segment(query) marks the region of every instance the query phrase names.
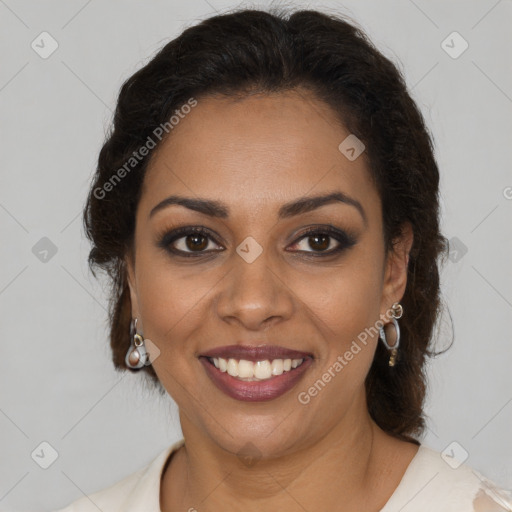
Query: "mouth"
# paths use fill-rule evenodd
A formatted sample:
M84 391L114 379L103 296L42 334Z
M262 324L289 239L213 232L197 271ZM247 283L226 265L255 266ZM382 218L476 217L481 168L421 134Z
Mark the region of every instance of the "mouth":
M304 362L304 358L292 359L275 359L271 361L265 360L253 362L244 359L238 360L231 358L227 360L223 358L207 358L213 365L222 372L226 372L231 376L240 380L251 382L266 380L282 374L298 367Z
M261 346L251 347L239 345L233 345L225 347L220 347L198 356L208 376L219 389L232 398L244 401L265 401L274 399L282 395L295 386L313 362L312 354L275 346Z

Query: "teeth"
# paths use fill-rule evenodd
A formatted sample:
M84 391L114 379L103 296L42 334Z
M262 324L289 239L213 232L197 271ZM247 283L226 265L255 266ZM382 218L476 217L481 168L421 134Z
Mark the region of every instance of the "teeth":
M263 361L258 361L253 365L254 371L254 376L258 379L267 379L272 376L272 372L271 363L267 360Z
M227 363L227 373L233 377L237 377L238 375L238 364L236 360L234 359L229 359Z
M281 375L283 372L283 360L281 359L276 359L272 361L272 374L275 375Z
M238 376L242 378L250 378L254 376L254 366L252 362L246 360L242 360L238 362Z
M227 360L223 358L210 358L216 368L223 372L226 372L233 377L248 381L265 380L283 373L299 366L303 363L304 359L275 359L271 361L265 360L254 362L246 360L238 360L231 358Z

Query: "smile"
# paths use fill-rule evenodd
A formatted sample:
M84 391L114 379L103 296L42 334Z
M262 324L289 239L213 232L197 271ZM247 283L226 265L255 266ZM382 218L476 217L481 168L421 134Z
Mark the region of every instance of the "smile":
M231 398L242 401L257 402L273 400L283 395L297 384L312 364L314 359L312 354L282 347L262 345L257 346L231 345L217 348L200 355L199 359L208 377L218 389Z
M231 376L243 381L257 381L266 380L282 374L298 367L303 363L304 358L292 359L275 359L271 361L267 360L261 360L255 362L243 359L239 360L232 358L227 360L223 358L208 358L221 372L226 372Z

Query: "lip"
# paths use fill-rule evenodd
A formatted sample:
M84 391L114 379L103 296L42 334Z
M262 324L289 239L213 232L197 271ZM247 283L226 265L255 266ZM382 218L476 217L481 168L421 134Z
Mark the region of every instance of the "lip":
M218 357L226 359L232 358L235 359L242 359L254 362L263 360L284 359L288 359L313 358L311 353L290 349L284 347L273 345L261 345L257 346L239 345L227 345L225 346L217 347L199 355L209 358Z
M239 351L232 346L227 347L218 347L198 357L208 376L218 389L233 399L249 402L261 402L273 400L283 395L297 384L311 365L313 361L312 356L306 353L273 346L269 347L241 347L246 350ZM228 358L228 353L233 358L250 360L254 361L287 358L296 359L301 358L305 359L301 365L279 375L260 381L242 381L215 367L209 358L216 357Z

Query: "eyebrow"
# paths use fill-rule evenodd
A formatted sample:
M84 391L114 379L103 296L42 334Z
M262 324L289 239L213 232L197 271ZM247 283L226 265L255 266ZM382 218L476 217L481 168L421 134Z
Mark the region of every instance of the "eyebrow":
M325 195L311 196L305 197L285 204L281 206L278 212L278 218L283 219L309 212L328 204L339 203L343 203L355 207L359 212L364 221L367 226L367 217L365 211L360 202L344 193L337 191ZM229 208L223 203L217 200L193 198L181 196L171 195L152 208L149 215L150 218L159 211L171 205L179 205L206 215L224 219L229 217Z

